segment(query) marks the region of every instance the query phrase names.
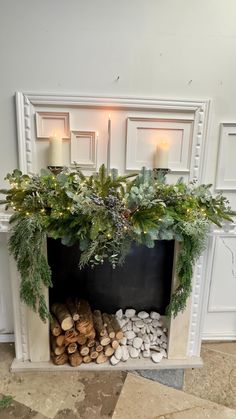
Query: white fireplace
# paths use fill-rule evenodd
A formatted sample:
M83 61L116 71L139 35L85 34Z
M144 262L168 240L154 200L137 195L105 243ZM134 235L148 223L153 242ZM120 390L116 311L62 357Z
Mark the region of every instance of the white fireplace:
M175 181L181 174L187 182L193 180L201 183L208 114L209 101L168 101L151 99L84 97L29 94L17 93L16 98L19 155L20 169L25 173L34 173L47 166L49 138L52 128L60 129L63 133L64 164L69 165L75 160L84 169L85 173L90 173L103 163L107 163L106 123L108 113L112 116L112 132L109 156L111 167L116 167L121 172L138 170L143 166L152 167L151 155L152 143L149 139L150 134L154 132L161 135L165 132L169 132L171 136L171 155L170 164L171 174L167 176L169 182ZM202 325L205 311L205 254L198 261L194 271L192 293L184 312L169 320L165 319L168 329L168 356L157 365L148 359L133 359L115 366L86 364L76 368L83 369L116 369L183 368L201 366L200 350ZM9 258L12 289L16 357L12 365L12 371L32 369L46 370L51 369L60 370L71 369L70 365L54 366L50 361L49 324L41 321L39 317L21 302L19 296L19 277L14 260ZM0 213L0 231L8 235L9 223L9 215ZM176 284L176 278L173 274L172 289ZM45 295L48 303L48 290L45 288ZM175 257L178 251L176 244ZM99 131L99 138L95 136Z

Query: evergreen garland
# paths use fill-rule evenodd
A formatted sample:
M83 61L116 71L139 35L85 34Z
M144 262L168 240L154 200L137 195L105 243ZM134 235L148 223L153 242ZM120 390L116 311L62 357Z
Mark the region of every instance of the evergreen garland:
M207 233L212 222L220 227L223 220L232 220L233 213L226 198L219 194L214 198L210 191L211 185L185 185L182 180L173 185L167 185L162 176L156 177L152 171L143 169L139 175L120 176L114 168L108 176L104 164L98 172L86 178L77 167L71 169L65 168L56 176L48 170L43 170L40 175L27 176L16 170L6 177L10 183L10 189L0 191L6 195L6 199L0 203L6 203L6 208L14 211L10 221L12 226L9 244L10 251L16 260L21 277L20 295L23 301L40 315L43 321L49 316L46 303L42 293L43 286L52 287L50 269L46 259L44 246L46 237L60 238L63 244L69 246L79 241L81 253L80 268L89 263L92 267L108 259L114 268L119 264L123 263L133 241L150 247L154 246L156 240L175 240L181 243L176 268L179 283L171 298L167 313L174 316L185 308L187 299L191 291L191 281L195 262L205 247Z

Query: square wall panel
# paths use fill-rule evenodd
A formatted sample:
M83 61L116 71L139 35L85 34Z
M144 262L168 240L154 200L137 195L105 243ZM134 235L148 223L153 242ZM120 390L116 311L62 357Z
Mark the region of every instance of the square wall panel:
M83 167L94 169L96 166L96 148L97 150L96 144L95 131L71 131L71 164L75 163Z
M188 173L190 170L190 161L193 137L193 121L189 120L183 120L151 118L128 117L127 122L126 160L126 170L139 170L144 166L148 168L152 168L155 167L155 159L157 144L161 141L167 141L170 147L169 152L169 167L173 172Z
M70 129L69 116L69 112L36 112L36 132L37 138L42 139L48 139L49 137L56 136L66 139L70 139Z
M235 162L236 152L236 123L222 123L220 131L220 137L218 157L218 161L216 177L216 190L236 190L236 166Z

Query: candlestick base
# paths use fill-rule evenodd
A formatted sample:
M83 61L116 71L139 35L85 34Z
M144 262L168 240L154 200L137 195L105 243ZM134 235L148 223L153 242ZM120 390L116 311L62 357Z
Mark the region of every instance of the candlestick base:
M171 171L171 169L167 168L153 168L154 178L157 179L163 179L165 182L166 176L166 175L170 173Z
M63 170L63 166L54 166L48 165L50 166L47 166L50 171L55 175L59 174Z

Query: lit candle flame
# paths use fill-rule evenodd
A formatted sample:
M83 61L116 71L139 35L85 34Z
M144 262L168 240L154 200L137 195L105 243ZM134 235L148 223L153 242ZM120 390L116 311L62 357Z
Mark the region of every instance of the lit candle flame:
M157 145L164 150L169 150L170 148L170 144L168 140L166 139L160 139L162 140L158 141Z

